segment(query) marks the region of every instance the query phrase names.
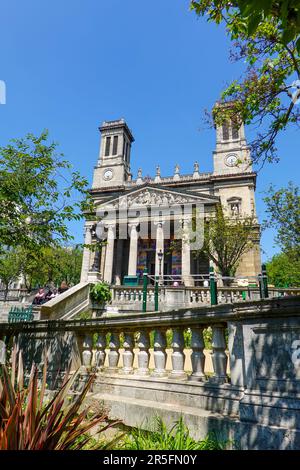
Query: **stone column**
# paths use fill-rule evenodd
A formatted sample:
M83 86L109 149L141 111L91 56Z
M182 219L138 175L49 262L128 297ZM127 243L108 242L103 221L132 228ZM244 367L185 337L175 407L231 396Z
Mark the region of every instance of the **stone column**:
M172 359L172 371L169 377L173 379L182 379L180 380L186 379L187 375L184 371L185 356L183 351L184 347L184 342L183 331L181 327L173 329L173 336L172 345L173 351L171 359Z
M122 373L125 374L129 374L133 373L133 361L134 357L133 352L133 344L134 342L133 333L129 331L126 332L124 332L124 342L123 346L124 350L123 355L123 364Z
M182 281L184 282L185 286L193 286L194 284L193 278L192 278L190 270L191 262L190 240L189 225L189 220L183 220L183 224L182 245Z
M118 365L120 353L119 352L120 341L119 340L119 333L117 332L113 332L110 339L109 346L108 359L108 363L109 367L108 368L108 372L115 373L119 372L118 371Z
M128 271L128 275L132 275L135 276L137 271L137 265L138 243L138 234L136 229L137 227L137 222L130 222L129 224L130 236L130 243L129 256Z
M137 375L146 376L144 375L149 375L149 360L150 356L149 351L149 332L147 331L143 331L143 329L140 333L138 343L139 352L138 353L138 368L136 372Z
M105 355L106 339L106 335L103 333L99 333L98 338L96 344L95 363L96 367L99 369L103 369L105 360Z
M81 278L80 282L86 282L88 279L88 274L90 270L91 258L91 250L85 247L83 251L83 257L81 274ZM84 243L86 245L91 245L92 241L91 228L93 224L92 222L85 224L85 228Z
M93 339L92 335L89 331L84 337L82 347L82 365L86 367L90 367L92 363L92 359L93 353L92 351Z
M108 228L107 242L106 249L106 255L104 271L104 281L110 284L112 283L113 262L114 256L114 252L115 230L115 226L113 225L109 225Z
M163 226L164 222L163 221L159 221L154 223L157 225L156 236L156 246L155 267L155 275L159 277L159 268L160 264L158 254L161 250L164 254L164 235ZM164 271L164 257L163 255L161 262L161 274L163 277Z
M166 360L167 356L165 351L166 345L165 330L163 329L156 329L155 331L154 342L154 358L155 368L152 374L152 376L159 377L163 377L167 375L165 367L166 365Z
M115 284L117 285L121 285L122 283L122 272L123 254L124 239L119 239L117 240L116 265Z
M217 325L212 327L212 346L213 352L211 356L212 358L214 373L213 378L212 376L211 381L221 384L227 381L227 376L226 374L228 358L225 352L226 348L225 333L225 327L221 325Z
M201 381L205 380L205 356L203 351L205 346L203 336L203 327L198 327L194 326L196 327L192 327L192 332L191 347L193 352L191 356L192 368L192 373L189 378L190 380Z

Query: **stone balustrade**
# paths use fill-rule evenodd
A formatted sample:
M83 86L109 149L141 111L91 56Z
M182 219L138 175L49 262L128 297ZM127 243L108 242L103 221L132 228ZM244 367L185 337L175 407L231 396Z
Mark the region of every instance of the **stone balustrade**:
M91 368L105 374L132 374L136 376L163 377L176 380L203 381L209 380L215 383L223 383L228 382L230 371L226 349L225 334L226 324L217 324L212 326L212 349L204 352L205 346L203 334L204 326L200 327L196 326L188 330L191 346L187 348L184 339L184 333L187 329L179 326L173 329L169 336L173 336L168 349L166 334L168 327L160 327L155 329L147 328L105 329L101 330L95 337L95 333L90 331L79 337L79 348L81 352L81 363L84 367ZM170 359L167 368L167 359L168 355ZM153 341L152 346L150 340L151 336Z
M163 311L169 310L176 307L180 308L185 307L193 307L210 305L210 290L206 287L175 287L167 286L159 286L159 309ZM131 287L125 286L112 286L112 303L119 308L120 311L125 310L142 311L143 290L142 286ZM226 304L231 303L252 301L260 300L260 293L258 287L218 287L218 304ZM286 296L300 295L300 289L291 289L269 288L269 298L280 298ZM148 284L147 297L148 310L154 310L154 286Z
M242 449L296 449L300 447L300 296L287 296L259 301L251 301L178 309L172 311L122 314L87 320L67 320L39 321L23 324L0 324L0 338L1 356L3 361L3 340L14 337L24 357L25 369L29 372L33 363L42 364L45 347L48 355L49 378L65 371L72 358L74 371L79 365L78 388L85 382L90 371L96 372L96 379L90 397L109 408L111 417L120 418L126 425L147 427L147 420L158 414L170 425L182 415L195 438L203 438L212 430L233 441ZM205 333L208 326L211 332L210 350L205 349ZM190 337L188 350L185 338L187 330Z

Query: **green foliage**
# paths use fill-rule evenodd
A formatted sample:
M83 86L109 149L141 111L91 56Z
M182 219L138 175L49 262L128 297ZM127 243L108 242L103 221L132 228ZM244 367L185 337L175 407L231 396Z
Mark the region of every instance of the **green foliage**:
M94 375L90 376L82 391L71 404L66 405L68 394L77 377L76 373L70 380L66 377L61 388L47 404L44 400L46 388L47 362L44 366L41 387L38 387L38 368L34 365L31 372L28 387L24 387L23 365L21 355L17 359L17 352L15 347L12 358L11 376L5 365L0 365L0 450L79 450L89 443L90 437L87 432L95 426L107 421L107 415L103 412L89 416L89 407L81 410L82 404L95 379ZM105 424L100 431L104 431L115 423ZM78 439L83 435L83 439Z
M21 269L27 290L35 287L47 285L51 283L58 287L64 281L69 285L76 285L80 280L82 260L82 248L78 245L74 247L68 246L44 247L34 250L27 249L22 247L15 250L18 260L21 265Z
M220 125L231 120L240 120L246 123L255 125L255 129L260 128L250 145L254 162L278 161L276 143L277 135L291 125L298 127L300 120L300 111L297 103L300 98L300 90L295 79L300 81L300 41L299 37L300 27L300 0L258 0L252 1L238 0L234 2L227 0L203 0L191 2L191 8L198 14L217 24L225 23L229 35L233 44L231 59L246 64L246 69L241 79L233 81L224 91L221 96L220 104L227 103L227 107L217 105L213 112L213 117L216 124Z
M21 272L21 268L19 260L15 252L11 250L7 250L6 252L0 253L0 276L1 282L4 286L5 289L4 300L6 300L9 286L13 281L17 280Z
M212 434L208 435L206 439L202 441L196 441L190 436L189 431L183 421L182 417L169 429L160 417L156 417L153 421L153 423L151 431L146 431L139 429L133 429L124 441L124 448L127 450L168 450L172 451L183 450L224 450L228 447L229 442L218 440L216 436Z
M269 283L275 285L275 287L280 287L284 288L289 287L300 287L300 259L294 257L289 254L283 253L279 253L281 254L274 255L271 260L267 262L266 266L267 266L268 279Z
M100 282L98 283L93 285L90 291L90 296L92 300L93 301L99 303L106 302L110 302L112 297L111 296L111 292L109 284L108 284L104 282Z
M247 253L252 248L257 229L257 223L253 217L227 216L221 205L217 206L215 215L210 218L205 222L204 233L204 239L203 246L199 253L207 256L210 260L214 262L222 276L234 276L239 263L243 254Z
M54 245L59 241L67 242L72 238L69 234L67 227L67 222L81 219L82 210L90 208L91 204L87 189L88 181L72 170L71 164L64 159L62 154L57 153L57 143L48 143L48 132L44 130L39 137L29 133L24 139L14 139L5 147L0 148L0 249L6 246L12 247L19 246L33 251L42 246L46 247ZM78 195L82 200L78 201Z
M266 204L266 212L268 215L268 219L264 223L265 228L275 228L277 232L275 240L285 253L289 254L290 258L300 259L300 200L299 187L290 182L287 188L281 188L277 190L272 186L268 189L268 196L263 199Z

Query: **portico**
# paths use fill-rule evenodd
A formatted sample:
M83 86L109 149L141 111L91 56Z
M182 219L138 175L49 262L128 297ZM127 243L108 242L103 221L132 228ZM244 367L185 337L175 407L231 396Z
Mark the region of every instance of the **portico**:
M133 190L125 196L110 199L97 207L97 216L101 221L89 227L90 232L86 239L91 240L96 237L104 242L101 255L97 257L98 263L93 263L93 277L97 271L99 278L111 284L121 285L125 277L138 277L141 281L143 272L146 268L149 274L155 276L169 275L182 276L182 282L187 286L193 285L192 273L193 269L191 243L190 238L192 237L191 226L192 217L198 221L198 232L200 233L204 215L213 210L218 198L203 194L201 195L188 192L182 192L144 185L143 187Z

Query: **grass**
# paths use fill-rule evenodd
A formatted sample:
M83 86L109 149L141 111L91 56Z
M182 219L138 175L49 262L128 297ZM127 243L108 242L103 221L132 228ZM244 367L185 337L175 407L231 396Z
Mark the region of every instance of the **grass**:
M138 429L133 429L127 434L123 440L122 448L126 450L209 450L225 450L229 448L231 444L229 440L220 440L215 433L209 433L205 439L198 441L192 438L188 429L184 422L182 417L169 429L160 417L155 417L149 431Z

